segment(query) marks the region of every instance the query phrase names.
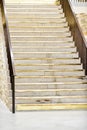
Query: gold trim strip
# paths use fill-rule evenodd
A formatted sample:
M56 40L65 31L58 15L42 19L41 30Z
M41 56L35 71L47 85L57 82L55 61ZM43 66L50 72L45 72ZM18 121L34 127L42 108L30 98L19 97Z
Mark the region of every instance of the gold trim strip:
M19 111L24 111L33 110L31 111L36 110L75 110L86 109L87 111L87 104L86 103L84 104L62 104L58 103L60 104L17 104L16 106L16 110Z

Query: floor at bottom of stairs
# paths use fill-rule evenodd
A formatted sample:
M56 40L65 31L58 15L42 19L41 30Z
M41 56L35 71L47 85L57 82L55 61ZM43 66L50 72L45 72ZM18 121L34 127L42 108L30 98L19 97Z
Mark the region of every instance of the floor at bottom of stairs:
M16 114L13 114L7 110L5 106L0 101L0 130L87 130L87 111L81 111L83 110L77 111L48 111L44 111L36 112L38 111L24 112L16 112Z

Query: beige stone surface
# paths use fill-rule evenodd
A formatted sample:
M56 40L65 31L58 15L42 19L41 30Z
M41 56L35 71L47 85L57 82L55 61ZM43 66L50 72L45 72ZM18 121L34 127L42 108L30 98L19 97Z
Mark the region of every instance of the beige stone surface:
M87 39L87 13L81 13L77 14L77 17L79 21L81 27L86 39Z
M2 23L1 12L0 13L0 98L9 108L9 103L10 105L9 100L9 92L10 88L8 84L9 83L8 78L8 74L9 76L8 71L8 67L7 62L6 51L4 38L3 31Z

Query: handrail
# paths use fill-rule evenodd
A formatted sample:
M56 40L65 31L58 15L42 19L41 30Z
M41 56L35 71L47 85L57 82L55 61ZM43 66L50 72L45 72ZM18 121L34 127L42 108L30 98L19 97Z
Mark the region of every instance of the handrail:
M75 42L76 48L77 46L77 50L79 53L79 55L81 59L82 65L83 63L83 68L85 71L85 75L87 75L87 42L82 31L79 23L74 13L73 14L73 9L71 4L70 1L71 0L60 0L60 4L62 5L66 18L69 24L72 35Z
M13 57L12 49L11 44L10 35L8 25L7 16L6 11L5 4L4 0L0 0L1 10L2 17L3 27L4 32L5 42L7 54L8 63L10 78L12 93L12 112L15 113L15 71Z

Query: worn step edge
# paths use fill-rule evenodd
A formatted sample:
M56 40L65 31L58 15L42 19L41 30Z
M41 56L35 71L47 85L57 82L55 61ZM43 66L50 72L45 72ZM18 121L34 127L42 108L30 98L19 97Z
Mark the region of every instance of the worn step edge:
M70 110L68 109L72 110L76 110L85 109L87 110L87 104L82 104L84 103L79 104L78 102L78 104L74 104L73 102L73 104L69 103L70 104L17 104L16 106L16 110L19 111L27 111L31 110L29 111L33 110L31 111L36 110Z

